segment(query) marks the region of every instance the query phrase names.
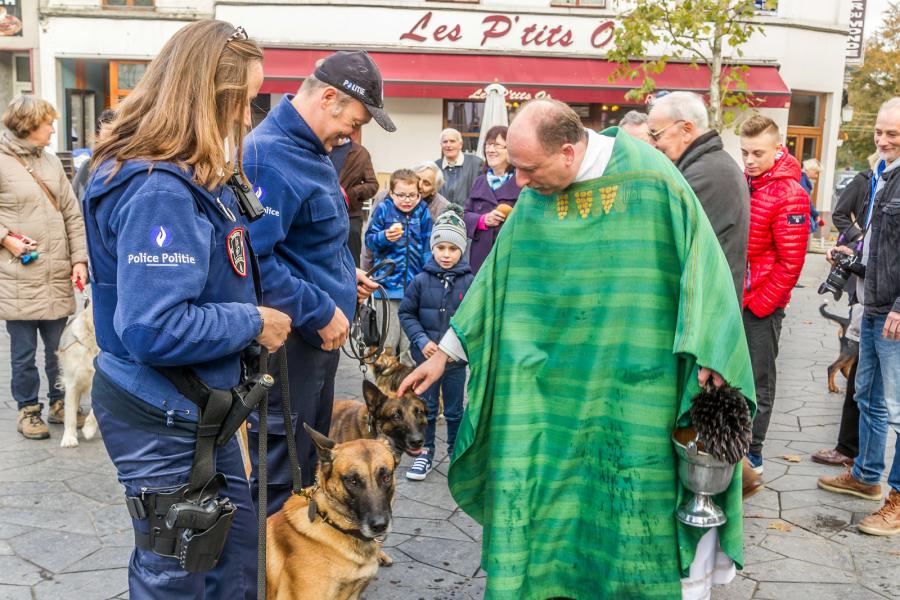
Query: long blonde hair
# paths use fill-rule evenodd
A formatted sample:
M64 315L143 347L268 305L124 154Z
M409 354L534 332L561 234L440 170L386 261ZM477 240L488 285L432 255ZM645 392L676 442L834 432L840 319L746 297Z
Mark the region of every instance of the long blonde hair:
M263 58L262 51L256 42L247 38L242 29L220 20L202 20L182 28L164 46L131 93L117 108L116 118L104 131L93 155L92 169L108 160L116 160L113 176L127 159L141 159L153 162L171 161L184 168L193 168L193 179L198 184L212 190L226 181L236 167L224 152L226 136L237 151L237 167L240 168L244 135L243 115L248 105L248 76L250 64Z

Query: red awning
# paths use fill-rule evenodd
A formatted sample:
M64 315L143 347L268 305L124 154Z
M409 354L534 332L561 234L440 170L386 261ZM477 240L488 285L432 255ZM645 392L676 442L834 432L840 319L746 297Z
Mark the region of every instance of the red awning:
M391 97L466 99L483 87L495 81L502 83L511 93L510 100L524 100L543 92L562 101L573 103L625 103L624 94L637 84L626 80L609 81L609 76L615 69L615 64L602 59L485 55L371 52L385 80L385 95ZM294 93L305 76L313 72L316 61L331 54L332 50L291 49L271 48L265 50L264 66L266 79L261 91L265 93ZM781 108L789 106L791 92L784 82L775 66L751 66L745 77L747 88L762 106ZM704 93L708 91L708 68L671 62L663 72L655 77L657 90L683 90Z

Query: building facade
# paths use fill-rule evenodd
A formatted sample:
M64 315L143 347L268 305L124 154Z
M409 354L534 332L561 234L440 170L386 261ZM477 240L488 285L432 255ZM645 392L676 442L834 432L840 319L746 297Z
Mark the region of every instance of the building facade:
M606 61L618 15L629 3L616 0L398 0L311 1L247 0L42 0L40 39L40 92L59 103L67 120L58 137L60 150L92 145L91 121L104 106L114 106L136 82L146 65L172 33L191 20L213 16L242 26L264 46L266 80L256 106L258 116L285 94L294 92L319 59L338 49L366 49L375 57L385 79L385 103L399 130L391 135L370 124L363 129L362 140L372 155L376 171L383 173L439 157L439 132L450 125L464 133L467 150L474 150L480 127L485 86L496 81L507 87L510 111L527 99L547 95L571 103L588 128L601 129L614 124L631 108L646 109L645 103L625 100L630 82L608 80L614 67ZM750 67L746 81L760 112L771 116L786 134L785 143L800 158L819 158L825 167L817 192L818 208L829 211L840 116L846 42L850 19L850 0L767 0L756 18L765 29L745 46L743 62ZM706 76L685 64L672 64L657 79L659 89L705 91ZM738 139L731 131L724 134L728 150L739 159ZM653 48L651 53L665 54L666 48Z
M38 0L0 0L0 107L5 107L13 97L22 94L34 93L40 89L35 86L39 67L37 63L38 29Z

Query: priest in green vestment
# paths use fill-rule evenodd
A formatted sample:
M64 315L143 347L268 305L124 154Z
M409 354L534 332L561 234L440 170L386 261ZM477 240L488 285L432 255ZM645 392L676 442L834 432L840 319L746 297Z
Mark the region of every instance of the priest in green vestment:
M670 599L707 597L716 566L742 567L741 469L737 466L730 489L714 499L727 513L728 523L710 532L677 523L674 510L690 494L678 481L676 459L670 437L676 427L688 425L691 401L708 379L740 388L755 411L752 374L741 318L728 265L702 207L680 173L662 153L614 128L599 134L583 129L575 112L559 101L544 99L525 104L507 132L509 159L524 190L434 356L408 377L400 391L412 386L421 393L441 374L448 360L469 361L468 401L449 472L450 489L457 504L483 526L482 565L487 574L486 598L518 600L555 598Z

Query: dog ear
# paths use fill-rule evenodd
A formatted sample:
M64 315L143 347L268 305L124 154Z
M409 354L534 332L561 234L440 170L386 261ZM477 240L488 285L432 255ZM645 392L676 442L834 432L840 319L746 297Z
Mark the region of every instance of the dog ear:
M332 458L332 449L336 446L335 442L311 427L307 423L303 423L304 428L316 447L319 459L323 462L331 462Z
M374 384L367 380L363 380L363 395L365 403L370 413L375 413L387 399L387 396Z

